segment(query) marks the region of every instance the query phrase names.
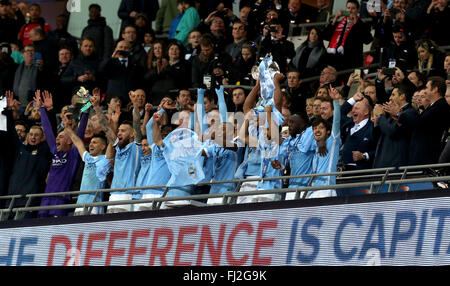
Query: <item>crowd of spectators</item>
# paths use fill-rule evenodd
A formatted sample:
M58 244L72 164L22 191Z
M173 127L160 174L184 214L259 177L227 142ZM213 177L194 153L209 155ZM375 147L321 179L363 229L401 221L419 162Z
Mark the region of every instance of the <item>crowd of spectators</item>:
M378 12L357 0L347 0L345 9L332 14L333 0L317 0L314 8L297 0L240 0L238 15L233 14L233 1L162 0L160 8L157 0L122 0L117 14L122 21L119 38L115 39L99 4L89 5L89 18L79 40L68 32L69 14L60 14L56 20L56 27L51 27L41 15L41 5L5 0L0 0L0 97L6 103L1 115L7 129L0 131L0 196L153 186L163 186L176 181L166 196L233 192L236 184L221 184L201 187L187 186L174 174L167 156L168 148L164 139L178 129L191 129L206 146L200 156L205 175L203 182L229 180L237 178L257 178L262 180L243 184L240 190L249 190L308 186L311 182L303 179L264 181L265 177L316 173L450 162L450 80L450 54L444 51L450 42L448 31L450 15L449 0L381 0ZM258 109L263 86L252 70L269 54L279 70L274 78L273 105ZM161 197L165 188L122 191L99 195L83 193L77 196L77 203ZM52 196L33 200L30 207L72 203L74 196ZM38 217L81 215L83 208L39 211ZM105 211L116 212L151 209L155 204L111 205ZM290 36L299 34L298 24L318 23L309 27L305 40L297 45ZM312 185L335 184L335 176L316 177ZM238 202L261 201L277 198L268 195L240 198ZM340 195L332 190L323 190L310 197ZM24 207L27 200L23 197L14 201L14 207ZM266 124L259 125L255 116L263 113ZM90 94L89 100L77 94L84 89ZM96 207L92 213L104 213L104 207ZM277 112L282 114L284 121L276 123ZM172 207L175 202L165 202L161 207ZM376 76L363 79L367 72L373 72ZM379 68L364 68L379 62ZM220 203L221 200L208 199L208 203ZM3 199L1 208L11 202ZM339 72L351 69L351 75ZM371 51L363 52L368 44ZM264 132L253 132L260 127Z

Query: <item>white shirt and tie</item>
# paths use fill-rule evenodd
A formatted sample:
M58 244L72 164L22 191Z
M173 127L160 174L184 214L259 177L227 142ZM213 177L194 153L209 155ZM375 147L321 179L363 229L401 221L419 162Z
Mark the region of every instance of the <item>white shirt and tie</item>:
M350 134L352 135L356 132L363 128L367 123L369 119L367 118L358 123L354 123L356 124L350 129Z
M122 66L127 67L128 63L128 59L126 58L118 58L120 63L121 63Z

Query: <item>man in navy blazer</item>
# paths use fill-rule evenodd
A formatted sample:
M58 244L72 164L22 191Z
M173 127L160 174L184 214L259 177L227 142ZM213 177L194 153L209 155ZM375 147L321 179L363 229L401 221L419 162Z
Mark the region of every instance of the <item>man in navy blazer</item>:
M368 169L372 167L376 146L376 140L373 135L374 125L370 118L372 107L369 99L361 94L357 94L344 103L341 108L341 134L343 144L341 150L341 161L344 167L344 170L355 170ZM350 111L351 119L346 116Z
M446 90L445 80L440 77L435 76L429 77L426 86L426 95L431 104L421 114L415 113L404 113L399 116L398 124L409 126L413 131L411 137L411 143L409 149L409 154L408 165L437 164L442 148L441 139L444 132L449 127L450 117L450 113L449 106L444 98Z
M413 128L410 126L398 124L398 118L402 113L406 116L413 116L418 112L411 106L412 92L412 87L405 84L400 84L394 88L391 94L389 102L382 105L376 105L374 111L374 122L376 131L380 133L374 160L373 168L396 167L404 166L408 164L409 147Z

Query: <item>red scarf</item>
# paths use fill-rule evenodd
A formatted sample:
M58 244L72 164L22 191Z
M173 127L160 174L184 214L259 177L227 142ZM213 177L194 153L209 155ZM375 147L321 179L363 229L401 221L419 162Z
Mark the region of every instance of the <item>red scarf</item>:
M354 24L358 19L357 17L355 22L350 22L348 17L346 15L338 24L334 32L331 40L329 43L329 49L336 49L339 47L343 47L345 43L347 37L351 29ZM343 37L340 43L339 42L341 37ZM345 30L344 32L344 28L345 26Z

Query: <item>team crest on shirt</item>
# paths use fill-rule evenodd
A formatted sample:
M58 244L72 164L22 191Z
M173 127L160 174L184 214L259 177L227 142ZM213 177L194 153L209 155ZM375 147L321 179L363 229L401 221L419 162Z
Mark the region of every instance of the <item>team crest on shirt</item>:
M192 164L191 163L188 169L188 173L190 177L195 177L193 178L197 177L197 168Z

